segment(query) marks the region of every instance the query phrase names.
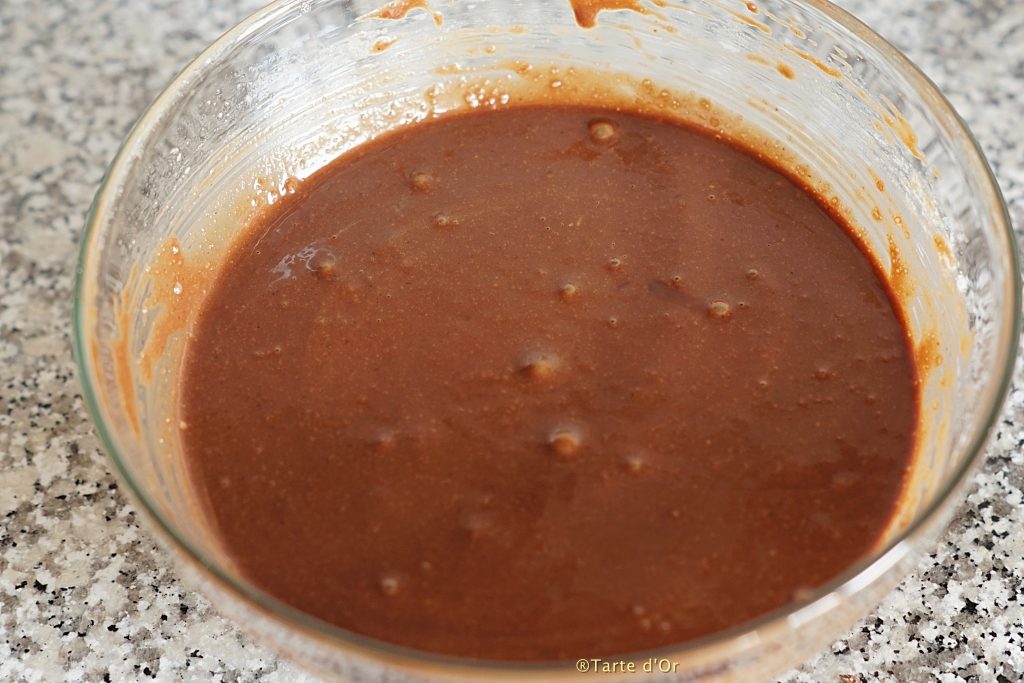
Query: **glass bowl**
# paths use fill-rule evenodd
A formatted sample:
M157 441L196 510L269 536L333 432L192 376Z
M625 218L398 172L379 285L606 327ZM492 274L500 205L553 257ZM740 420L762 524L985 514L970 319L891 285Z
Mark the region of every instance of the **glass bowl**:
M813 655L867 613L907 573L948 522L1002 407L1018 343L1020 283L1014 240L1000 192L977 145L947 101L904 56L850 15L822 0L613 2L620 10L600 12L593 28L582 28L567 1L491 0L476 3L399 0L381 9L376 0L286 0L270 5L224 35L182 72L138 120L107 173L90 212L77 276L74 341L86 402L115 468L185 578L204 591L221 611L280 653L325 676L363 680L578 679L580 670L601 668L597 662L514 665L446 658L392 646L316 621L261 592L240 576L207 529L182 467L176 410L177 372L192 315L224 251L255 214L337 155L388 128L458 109L513 106L520 100L591 101L657 109L761 150L812 184L849 218L891 279L905 310L922 375L918 450L898 514L872 553L836 579L753 622L702 640L623 658L643 673L675 680L748 680L766 677ZM580 21L587 24L589 4L577 0Z

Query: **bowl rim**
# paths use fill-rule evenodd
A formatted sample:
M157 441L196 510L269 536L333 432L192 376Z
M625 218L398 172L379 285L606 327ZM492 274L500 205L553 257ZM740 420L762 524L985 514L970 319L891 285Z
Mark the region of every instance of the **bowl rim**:
M95 370L84 323L92 305L84 299L95 272L98 228L117 196L135 151L144 147L151 131L168 107L187 91L189 84L228 50L265 29L293 19L330 0L275 0L229 29L182 69L136 120L107 169L87 215L80 248L73 293L72 345L85 405L106 452L131 499L179 562L186 562L233 597L279 622L346 650L348 654L399 665L421 667L459 677L487 674L492 676L541 675L549 679L579 676L573 660L537 663L486 661L431 653L381 641L324 622L272 597L208 558L157 509L123 459L116 436L108 424L96 390ZM1003 295L1003 323L998 340L996 368L1002 368L983 393L980 426L964 449L966 456L931 501L892 540L815 590L803 601L796 601L735 627L684 643L614 657L616 661L639 661L649 658L679 658L759 640L760 632L786 628L789 621L804 609L811 613L831 608L834 595L851 595L914 553L914 539L944 520L959 491L983 461L988 439L1002 413L1012 380L1021 328L1021 277L1019 257L1009 211L992 170L977 140L941 90L909 58L852 14L826 0L790 0L826 15L882 55L962 140L966 160L981 174L985 204L993 211L994 236L1003 243L997 253L1007 274Z

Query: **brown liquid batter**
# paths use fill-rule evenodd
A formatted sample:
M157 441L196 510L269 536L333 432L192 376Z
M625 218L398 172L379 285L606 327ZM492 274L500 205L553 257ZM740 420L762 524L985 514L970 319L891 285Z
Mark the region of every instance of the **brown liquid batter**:
M536 106L449 116L395 131L340 158L269 210L232 250L202 311L187 349L182 382L183 439L192 477L220 539L247 579L297 608L354 632L433 652L501 660L553 660L625 653L695 638L751 619L832 578L872 548L893 514L911 456L917 413L916 377L904 327L878 270L841 223L801 186L746 153L680 125L639 115L586 109Z

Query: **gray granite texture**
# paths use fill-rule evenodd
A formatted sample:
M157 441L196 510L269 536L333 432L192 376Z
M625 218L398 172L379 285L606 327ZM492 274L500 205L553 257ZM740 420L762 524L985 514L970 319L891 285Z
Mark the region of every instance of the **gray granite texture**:
M70 354L69 324L76 251L88 204L111 157L133 121L166 83L199 50L259 5L261 0L52 0L0 0L0 509L0 681L310 681L314 680L255 644L179 582L121 494L85 414ZM1020 373L982 472L952 526L936 548L870 618L784 680L794 682L915 681L1024 681L1024 391ZM1024 3L1019 0L850 0L844 4L909 54L940 86L969 123L994 166L1018 228L1024 227Z

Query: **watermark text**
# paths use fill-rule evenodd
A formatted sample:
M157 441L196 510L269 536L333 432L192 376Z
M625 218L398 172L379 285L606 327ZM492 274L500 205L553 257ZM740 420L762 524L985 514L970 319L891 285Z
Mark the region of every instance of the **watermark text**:
M651 658L639 661L632 661L596 658L581 658L576 662L577 670L582 673L674 673L678 671L679 664L667 658Z

